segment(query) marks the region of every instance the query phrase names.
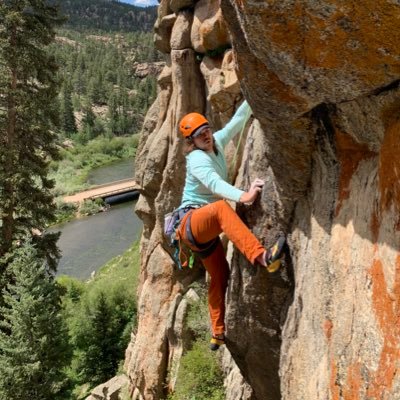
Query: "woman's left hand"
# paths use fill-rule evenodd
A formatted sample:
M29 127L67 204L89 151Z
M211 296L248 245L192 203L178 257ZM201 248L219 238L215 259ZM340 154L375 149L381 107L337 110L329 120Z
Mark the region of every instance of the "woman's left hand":
M252 183L248 192L243 193L240 199L240 203L252 204L257 197L259 193L260 193L265 182L263 180L256 178Z
M251 183L250 190L249 189L250 193L252 191L256 188L258 187L261 188L264 186L265 182L264 180L257 178Z

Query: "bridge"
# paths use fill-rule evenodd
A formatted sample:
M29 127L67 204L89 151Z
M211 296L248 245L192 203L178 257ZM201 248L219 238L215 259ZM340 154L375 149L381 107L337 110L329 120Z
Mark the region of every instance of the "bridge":
M114 196L130 193L136 192L139 194L138 190L140 189L139 185L132 179L125 179L110 183L97 186L85 191L69 196L64 196L64 202L69 203L79 203L84 201L88 199L93 200L99 198L105 199Z

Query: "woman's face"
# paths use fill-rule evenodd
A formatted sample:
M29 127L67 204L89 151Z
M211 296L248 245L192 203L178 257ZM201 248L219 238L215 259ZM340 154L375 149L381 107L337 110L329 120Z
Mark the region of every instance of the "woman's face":
M197 136L192 139L194 143L197 148L207 152L209 152L213 151L213 136L212 132L210 128L206 128Z

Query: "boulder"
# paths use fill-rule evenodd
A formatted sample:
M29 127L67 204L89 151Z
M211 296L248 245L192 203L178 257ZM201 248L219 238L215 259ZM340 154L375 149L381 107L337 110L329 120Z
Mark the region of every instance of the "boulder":
M174 25L177 18L175 14L170 14L158 19L157 20L154 27L154 44L157 49L161 52L165 53L169 53L171 50L170 42L171 38L172 29Z
M221 48L226 48L230 43L229 35L221 12L219 8L219 0L200 0L195 4L194 16L191 33L191 39L192 45L196 52L203 53L207 51L214 50Z
M128 386L128 379L126 375L120 375L111 379L105 383L100 385L93 389L89 397L86 398L86 400L120 400L120 393L123 388Z
M149 75L158 76L164 67L165 66L165 62L161 61L162 62L142 63L133 63L134 75L137 77L142 79L145 78Z
M190 10L186 10L177 13L177 18L172 30L170 44L171 49L176 50L182 50L186 48L190 48L191 46L190 35L191 27L193 19L193 14Z

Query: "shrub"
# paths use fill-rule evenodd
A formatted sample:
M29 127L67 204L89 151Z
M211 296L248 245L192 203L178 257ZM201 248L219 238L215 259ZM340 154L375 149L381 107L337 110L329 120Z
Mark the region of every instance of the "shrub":
M220 400L224 399L223 379L222 372L219 366L216 354L212 353L208 348L209 332L209 320L207 296L207 289L204 283L198 282L194 282L192 287L200 297L200 301L190 303L187 319L187 326L191 331L195 340L192 349L187 352L182 358L179 367L175 390L175 392L169 396L169 400Z
M55 212L56 219L56 223L59 223L68 221L74 218L75 214L77 210L77 206L75 204L71 203L67 203L63 202L60 198L56 202L56 214Z
M101 211L103 211L105 206L103 201L100 197L99 199L91 200L86 200L80 205L79 212L83 215L90 215L95 214Z
M169 396L169 400L224 400L223 377L222 372L219 366L215 355L211 353L208 347L208 343L204 341L198 341L194 343L194 347L182 357L179 369L176 388L175 392Z

